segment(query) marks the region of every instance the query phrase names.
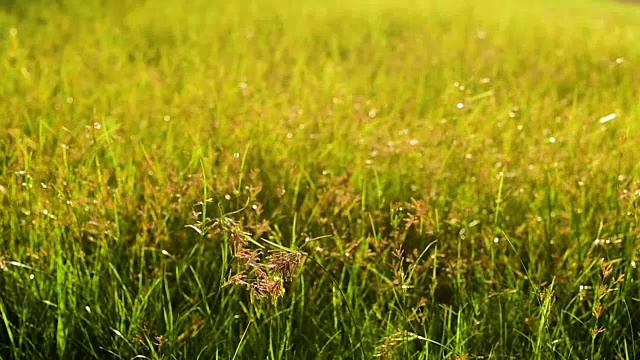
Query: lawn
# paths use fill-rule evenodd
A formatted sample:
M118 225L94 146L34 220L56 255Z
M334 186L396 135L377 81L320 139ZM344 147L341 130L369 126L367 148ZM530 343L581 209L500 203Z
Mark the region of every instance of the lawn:
M607 1L399 0L212 1L145 0L0 0L0 359L8 359L548 359L640 359L640 6Z

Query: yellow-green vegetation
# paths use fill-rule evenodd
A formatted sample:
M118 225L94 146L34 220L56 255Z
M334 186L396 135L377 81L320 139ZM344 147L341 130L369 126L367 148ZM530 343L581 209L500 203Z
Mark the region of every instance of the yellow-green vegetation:
M640 215L640 9L628 4L599 1L404 0L210 1L3 0L0 5L0 359L74 358L255 359L506 359L640 359L639 219Z

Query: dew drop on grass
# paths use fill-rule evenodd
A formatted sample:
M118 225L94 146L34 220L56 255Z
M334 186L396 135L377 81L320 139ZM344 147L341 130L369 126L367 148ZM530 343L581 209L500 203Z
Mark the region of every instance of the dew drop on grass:
M258 206L255 204L253 204L252 207L253 210L257 210Z
M292 139L293 135L293 134L289 132L288 134L287 132L287 137L288 139Z
M459 103L455 106L459 109L463 109L465 105L461 102Z
M170 115L166 115L163 117L164 121L169 122L171 120L171 116Z
M501 240L497 237L496 237L493 239L494 243L497 243Z
M636 268L637 265L635 261L631 261L631 266L634 268Z
M231 200L231 196L228 194L226 194L225 197L226 200Z
M239 158L240 156L241 155L237 152L236 151L233 155L234 158Z
M618 116L614 113L612 113L610 114L600 118L599 121L600 124L604 124L613 120Z
M85 305L85 311L86 309L87 313L91 314L91 308L87 305L86 307Z
M555 143L556 142L556 138L552 136L552 137L549 138L549 142L551 143Z

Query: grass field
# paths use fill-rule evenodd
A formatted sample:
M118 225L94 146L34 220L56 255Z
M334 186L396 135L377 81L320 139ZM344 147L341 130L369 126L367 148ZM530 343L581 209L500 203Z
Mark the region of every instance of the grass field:
M210 1L0 0L0 359L82 358L155 359L636 359L640 357L640 99L640 8L627 4L599 1L402 0Z

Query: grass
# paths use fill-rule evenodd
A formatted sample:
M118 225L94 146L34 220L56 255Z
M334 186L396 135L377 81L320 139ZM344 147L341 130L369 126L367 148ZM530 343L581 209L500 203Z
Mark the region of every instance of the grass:
M640 357L639 219L640 215L640 101L640 8L606 1L427 1L363 0L285 2L281 1L8 1L0 2L0 358L329 359L473 359L636 359Z

